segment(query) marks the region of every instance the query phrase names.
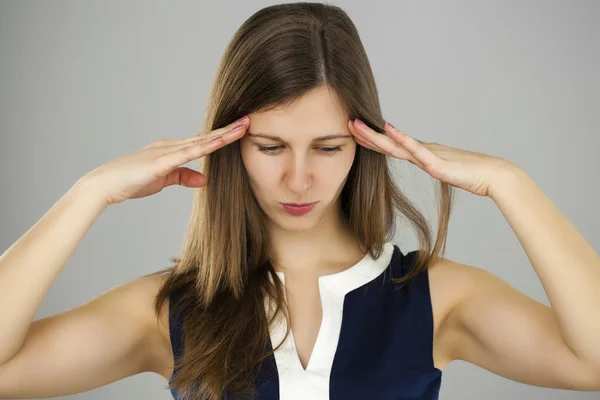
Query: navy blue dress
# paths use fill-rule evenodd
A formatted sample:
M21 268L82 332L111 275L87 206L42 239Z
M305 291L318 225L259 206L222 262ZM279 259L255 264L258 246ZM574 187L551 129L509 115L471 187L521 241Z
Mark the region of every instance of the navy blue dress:
M403 276L413 265L417 251L403 254L399 247L391 243L386 243L380 258L374 259L367 255L355 265L341 272L319 277L319 288L323 313L321 326L308 364L304 370L297 353L292 332L284 344L263 362L256 384L260 400L294 400L298 399L331 400L374 399L381 400L429 400L438 399L443 372L433 366L433 323L428 270L423 271L400 289L395 289L390 278ZM170 333L174 356L180 356L183 347L180 317L170 312ZM274 344L279 344L285 333L285 321L281 318L271 332L268 350L272 350ZM284 272L276 272L285 286ZM170 299L172 305L180 293L175 292ZM171 390L173 397L178 398L175 390Z

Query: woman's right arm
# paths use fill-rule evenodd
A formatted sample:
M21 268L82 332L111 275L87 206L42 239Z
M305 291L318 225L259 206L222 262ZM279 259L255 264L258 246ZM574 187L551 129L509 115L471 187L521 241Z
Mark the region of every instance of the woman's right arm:
M206 177L198 172L180 165L204 156L242 137L248 124L246 120L240 124L233 123L208 133L180 139L158 140L133 153L110 162L85 175L30 229L0 256L0 398L35 398L64 396L89 390L141 372L153 371L169 379L172 366L172 355L168 331L167 312L161 312L158 322L154 311L153 302L165 276L155 275L131 281L113 289L76 308L32 322L33 317L55 279L95 220L108 205L135 198L151 196L171 184L197 188L206 185ZM211 141L219 136L222 141ZM167 299L162 311L168 307ZM238 124L242 129L233 129Z
M14 356L22 345L32 320L52 284L63 267L101 212L106 208L106 204L100 196L94 194L84 182L78 182L29 230L0 256L0 339L0 366Z
M55 397L64 396L89 390L141 372L152 371L165 375L162 365L167 366L170 355L168 336L159 330L153 310L153 300L162 282L160 276L138 279L117 287L78 307L52 316L31 322L36 312L56 277L95 220L106 207L105 200L93 192L92 182L82 182L75 185L27 232L0 257L0 399Z

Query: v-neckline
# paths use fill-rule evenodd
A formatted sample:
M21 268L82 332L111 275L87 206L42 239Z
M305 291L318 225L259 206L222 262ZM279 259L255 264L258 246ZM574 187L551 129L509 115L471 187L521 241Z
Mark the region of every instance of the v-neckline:
M305 374L321 370L330 371L341 331L341 323L342 315L337 314L342 311L344 298L347 293L365 284L380 275L390 262L393 251L393 243L385 243L384 250L378 259L373 259L367 252L362 259L352 266L339 272L318 277L318 286L322 313L321 322L306 368L303 367L298 353L293 332L290 326L290 335L280 349L285 348L280 364L290 367L295 371L301 374ZM272 335L278 338L277 345L283 338L286 327L282 317L280 319L279 330ZM285 297L285 275L283 271L275 271L283 284Z

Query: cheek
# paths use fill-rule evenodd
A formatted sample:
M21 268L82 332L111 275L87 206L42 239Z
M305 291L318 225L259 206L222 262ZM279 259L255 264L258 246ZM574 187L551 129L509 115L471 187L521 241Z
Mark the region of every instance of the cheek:
M326 177L328 183L332 185L339 185L345 180L349 173L351 168L354 161L355 151L348 151L348 152L339 154L335 157L331 157L335 159L335 160L328 163L327 167L325 168L327 172Z
M274 164L260 154L253 154L252 149L248 149L242 152L242 160L250 181L251 188L260 190L272 187L277 180L277 169L272 167Z

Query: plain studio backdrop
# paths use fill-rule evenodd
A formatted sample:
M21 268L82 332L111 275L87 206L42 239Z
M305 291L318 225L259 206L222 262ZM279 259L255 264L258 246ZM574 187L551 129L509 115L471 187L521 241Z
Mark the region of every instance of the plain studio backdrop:
M600 58L600 1L463 1L331 1L344 9L356 24L374 69L385 118L406 133L422 140L509 158L524 169L593 246L600 251L599 182L600 83L597 75ZM56 202L80 176L98 166L163 137L178 138L199 132L211 82L226 45L240 24L258 9L277 2L263 1L31 1L0 1L0 253L6 250ZM36 320L75 307L124 282L169 265L169 258L178 254L191 209L192 189L170 186L157 195L111 206L99 217L56 280L36 316ZM447 258L487 269L531 297L549 306L548 299L516 236L492 200L458 190L449 230ZM443 372L441 399L598 399L598 393L545 389L514 382L462 361L454 361ZM170 399L164 378L147 372L73 397L77 399ZM397 180L437 229L434 180L410 163L393 161ZM406 252L416 248L417 241L407 226L400 224L394 241Z

